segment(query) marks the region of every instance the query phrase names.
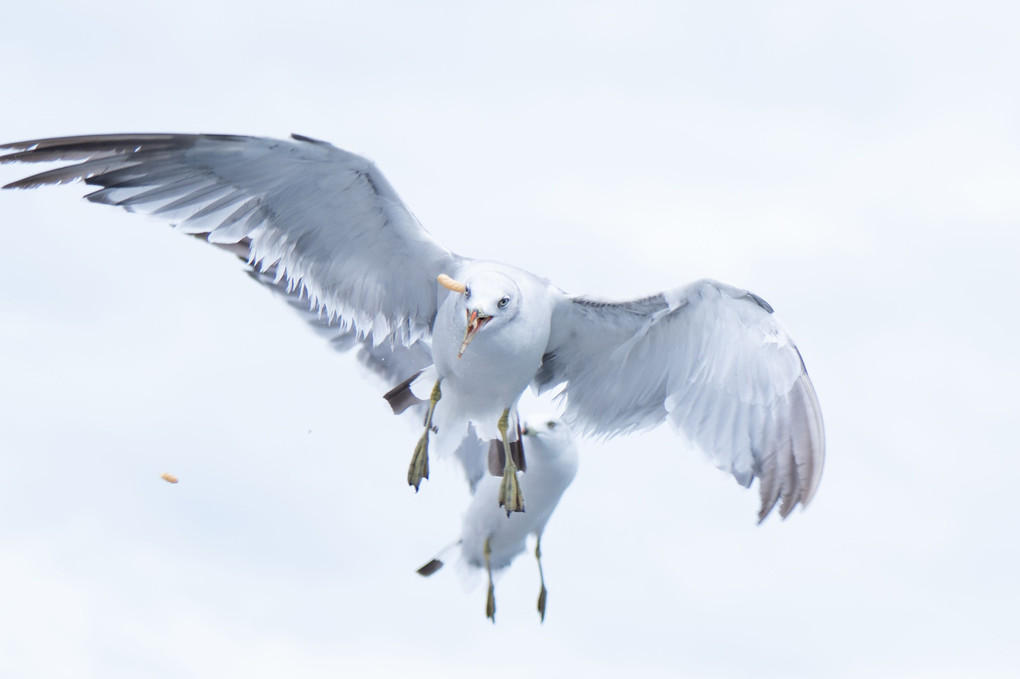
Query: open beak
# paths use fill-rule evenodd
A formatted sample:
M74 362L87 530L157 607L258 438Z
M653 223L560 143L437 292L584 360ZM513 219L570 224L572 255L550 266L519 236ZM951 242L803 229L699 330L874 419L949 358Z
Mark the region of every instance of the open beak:
M463 341L458 354L458 358L461 358L468 345L479 331L487 322L491 320L492 316L486 315L480 315L477 310L469 310L467 313L467 327Z

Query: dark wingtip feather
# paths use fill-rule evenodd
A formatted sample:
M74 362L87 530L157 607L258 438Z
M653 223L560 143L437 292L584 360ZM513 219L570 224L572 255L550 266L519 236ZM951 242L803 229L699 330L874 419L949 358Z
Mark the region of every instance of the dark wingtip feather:
M776 465L775 454L768 456L762 461L761 468L759 475L759 491L761 502L760 509L758 515L758 524L762 523L772 510L778 501L780 490L776 475Z
M109 155L104 157L73 164L38 173L6 185L2 188L35 188L45 185L56 185L69 183L80 180L86 181L94 175L101 174L110 168L111 164L117 162ZM0 157L0 162L20 162L22 154L15 154L10 156ZM24 162L35 162L35 159L29 159Z
M0 145L0 149L37 150L42 150L60 147L78 147L84 145L94 146L99 145L105 146L146 141L166 141L181 137L198 136L167 133L124 133L118 134L81 135L47 138L42 138L8 143Z
M790 514L797 503L798 495L797 493L792 493L783 497L779 510L780 518L785 519Z
M783 447L764 457L760 462L761 468L755 471L759 478L762 505L757 518L759 525L774 507L778 499L782 500L779 509L780 516L785 519L798 504L803 508L807 506L814 496L820 484L825 455L825 438L820 406L810 379L805 371L792 386L788 394L790 430L782 435Z
M328 142L307 136L296 133L292 133L291 138L297 141L307 142L317 144L325 145L329 145Z
M128 157L139 152L149 152L184 149L193 146L202 136L196 135L153 134L112 134L63 137L56 138L27 140L0 145L0 150L15 152L0 156L0 164L84 161L12 182L2 187L6 189L36 188L43 185L64 183L79 179L84 179L108 169L108 160L122 166L126 163L132 165ZM223 135L205 135L219 138Z
M811 439L811 455L809 472L806 476L807 483L804 488L801 503L804 507L812 500L820 484L825 458L825 435L821 409L813 385L806 372L801 377L799 383L802 389L802 393L809 416L808 420L809 432Z
M99 135L30 140L3 145L0 149L17 151L0 158L0 163L18 162L31 163L88 159L100 155L109 155L130 154L141 150L148 151L181 149L193 146L202 136L199 135L147 134L116 134L114 135Z
M792 464L788 470L788 488L784 488L784 492L779 512L784 520L799 503L802 507L806 507L816 492L820 482L825 450L824 435L820 409L813 387L808 376L804 373L795 384L790 396L793 416L800 423L798 429L791 431L790 450L792 457Z
M32 149L20 146L10 145L0 146L0 149L17 149L16 152L0 156L0 164L4 164L20 162L35 162L36 158Z
M135 133L124 134L87 135L28 140L0 145L0 150L12 150L16 152L0 157L0 163L22 162L29 163L88 159L101 154L110 155L130 155L138 152L177 151L192 147L204 139L223 141L243 141L249 138L241 135L208 134Z
M764 310L770 314L774 313L773 307L766 301L761 297L749 291L745 294L760 307Z

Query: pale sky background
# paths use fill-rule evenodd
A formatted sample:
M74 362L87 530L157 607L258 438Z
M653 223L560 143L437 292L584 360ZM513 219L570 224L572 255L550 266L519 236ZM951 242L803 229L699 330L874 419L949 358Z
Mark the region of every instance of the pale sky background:
M770 302L801 348L826 417L828 456L820 490L808 510L755 526L756 496L679 444L666 428L605 443L583 441L580 471L542 540L550 606L543 626L534 610L539 585L533 558L524 554L497 585L497 626L484 619L484 588L465 591L452 568L425 581L414 570L455 536L468 495L455 466L437 464L417 497L404 481L417 432L389 414L381 385L328 346L227 256L147 218L86 204L80 187L0 194L0 677L571 676L791 677L1014 676L1019 662L1020 521L1017 517L1020 245L1020 11L1013 2L803 2L289 3L113 2L14 3L2 12L0 141L83 133L172 131L315 136L373 159L426 227L449 248L468 256L504 260L549 277L566 290L624 298L650 293L707 276L751 289ZM3 167L0 181L21 177L24 168ZM181 477L176 487L158 479L165 470Z

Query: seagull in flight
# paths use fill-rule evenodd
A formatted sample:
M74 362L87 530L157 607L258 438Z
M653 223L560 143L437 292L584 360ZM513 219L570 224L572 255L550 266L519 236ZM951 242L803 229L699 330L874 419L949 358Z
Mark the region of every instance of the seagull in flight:
M445 565L441 558L447 550L455 546L460 548L460 562L469 568L485 568L488 576L486 616L495 622L495 602L493 572L506 568L525 548L528 535L536 535L535 555L540 577L540 590L537 607L542 622L545 618L547 594L541 560L541 540L544 529L564 492L572 482L578 469L578 454L569 427L555 416L538 414L530 418L522 425L521 433L527 442L527 469L521 475L519 482L529 501L528 512L505 515L495 502L501 483L497 475L485 475L480 441L474 439L476 445L469 445L470 438L457 451L472 489L473 498L465 514L460 539L418 570L419 575L430 576Z
M759 522L778 504L781 516L810 501L820 482L825 448L821 410L799 350L766 301L749 291L706 279L631 301L609 301L568 294L544 278L508 264L470 259L446 249L419 224L383 175L369 160L300 134L286 140L230 135L192 134L115 134L41 139L0 145L0 163L59 163L56 167L7 184L4 188L32 188L81 180L91 188L87 200L166 218L181 232L201 237L244 258L253 271L269 275L357 345L385 361L387 352L411 352L425 363L386 395L395 412L416 404L424 413L424 426L409 465L408 482L417 489L428 476L429 436L437 436L441 451L455 449L472 424L499 454L504 467L497 502L507 513L526 510L517 474L526 463L516 405L524 389L557 390L565 418L579 434L607 437L652 427L665 422L745 487L759 478Z

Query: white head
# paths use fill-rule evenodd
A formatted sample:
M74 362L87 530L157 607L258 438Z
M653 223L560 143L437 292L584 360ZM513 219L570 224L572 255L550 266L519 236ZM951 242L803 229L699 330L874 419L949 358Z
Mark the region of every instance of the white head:
M571 432L568 426L556 416L544 413L530 415L522 424L522 433L527 436L537 436L549 441L565 445L571 441Z
M522 424L522 434L528 438L525 442L525 451L537 449L531 442L537 443L541 454L551 461L562 461L576 466L577 452L572 433L568 425L555 416L546 414L536 414L528 417Z
M456 306L464 311L466 328L464 338L457 357L462 356L468 345L483 328L489 332L507 324L516 317L520 309L521 293L517 283L508 275L499 271L482 269L468 275L463 282L457 281L444 274L438 276L438 282L451 291L460 293Z

